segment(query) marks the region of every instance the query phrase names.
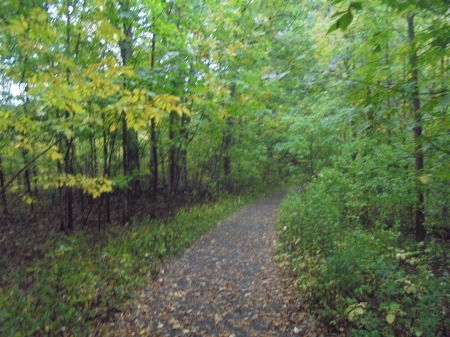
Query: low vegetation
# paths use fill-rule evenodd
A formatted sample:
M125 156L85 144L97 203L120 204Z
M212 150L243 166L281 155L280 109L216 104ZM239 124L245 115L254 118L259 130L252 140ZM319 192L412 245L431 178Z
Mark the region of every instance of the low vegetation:
M384 219L369 224L362 222L361 211L367 207L367 199L354 199L355 191L363 189L361 185L349 181L335 169L326 169L305 191L292 193L283 203L279 214L278 227L280 235L280 258L286 262L294 272L298 289L311 308L330 328L344 332L346 336L446 336L450 328L450 295L448 245L437 237L430 238L425 242L416 243L413 236L409 235L402 224L400 213L384 214ZM395 218L394 223L389 224L389 217Z
M252 198L244 196L224 199L214 203L196 206L181 211L173 218L167 221L144 221L139 224L130 224L123 235L115 238L105 236L97 245L90 245L82 231L55 244L57 248L46 254L45 258L13 276L8 286L0 290L0 335L9 336L31 336L42 335L55 336L86 335L91 324L97 324L122 307L127 300L135 296L136 290L148 283L152 276L156 275L164 260L179 253L219 221L234 212Z

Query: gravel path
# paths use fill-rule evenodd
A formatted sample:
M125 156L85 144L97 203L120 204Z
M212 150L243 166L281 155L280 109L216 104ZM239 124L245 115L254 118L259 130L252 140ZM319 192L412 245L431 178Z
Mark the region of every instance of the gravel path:
M300 302L296 297L292 281L273 261L276 242L274 221L276 210L283 197L281 191L240 210L237 214L220 223L201 238L181 256L166 266L156 281L151 283L142 293L135 307L128 312L119 314L106 336L211 336L229 337L252 336L328 336L316 321L304 311Z

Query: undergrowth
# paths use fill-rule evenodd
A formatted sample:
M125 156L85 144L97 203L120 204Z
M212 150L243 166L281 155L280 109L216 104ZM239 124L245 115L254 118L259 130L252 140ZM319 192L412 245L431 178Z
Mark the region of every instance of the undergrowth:
M225 218L250 201L250 197L231 197L211 204L196 206L181 211L172 220L161 222L148 220L131 226L124 235L116 238L107 238L102 244L91 246L81 232L57 243L57 248L25 270L19 270L11 280L8 286L0 290L0 336L56 336L87 335L91 321L100 321L107 318L112 313L120 310L126 300L135 296L136 290L148 283L150 278L157 273L163 260L178 254L220 220Z
M450 293L448 247L432 239L424 243L417 244L401 231L401 225L386 226L382 223L363 224L352 210L350 203L363 202L363 199L351 199L352 190L349 183L334 170L325 170L322 176L311 183L305 191L291 193L282 203L279 214L278 225L280 240L280 257L293 270L296 277L296 285L309 306L331 329L340 331L347 336L448 336L450 332Z

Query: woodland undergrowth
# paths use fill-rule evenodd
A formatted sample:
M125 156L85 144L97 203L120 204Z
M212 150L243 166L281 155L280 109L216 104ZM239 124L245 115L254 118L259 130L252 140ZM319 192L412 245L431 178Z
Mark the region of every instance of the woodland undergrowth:
M82 231L54 243L57 248L47 253L43 259L37 260L25 269L18 269L4 288L0 288L0 336L56 336L87 335L90 326L101 324L112 314L123 309L127 302L135 296L137 290L146 285L152 277L156 276L165 260L178 254L215 224L255 198L255 196L244 195L225 198L213 203L190 207L180 211L175 217L161 221L148 219L130 224L123 235L116 237L106 235L99 244L93 245Z
M363 199L352 198L356 186L334 169L325 169L302 191L292 192L283 202L279 213L278 226L280 241L280 252L278 256L295 274L297 287L301 296L313 311L333 330L337 329L349 336L448 336L450 331L450 296L448 246L435 237L417 244L410 235L405 235L400 220L389 225L387 220L369 225L361 221L363 217L357 215L358 207L367 206Z

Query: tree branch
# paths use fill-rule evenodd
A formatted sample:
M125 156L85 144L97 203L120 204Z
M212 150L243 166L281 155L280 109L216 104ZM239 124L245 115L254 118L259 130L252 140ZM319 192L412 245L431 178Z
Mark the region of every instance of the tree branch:
M0 191L0 194L4 193L9 186L16 180L19 175L23 172L32 164L45 154L54 146L61 140L64 138L62 137L61 137L42 152L31 160L26 164L4 185Z

